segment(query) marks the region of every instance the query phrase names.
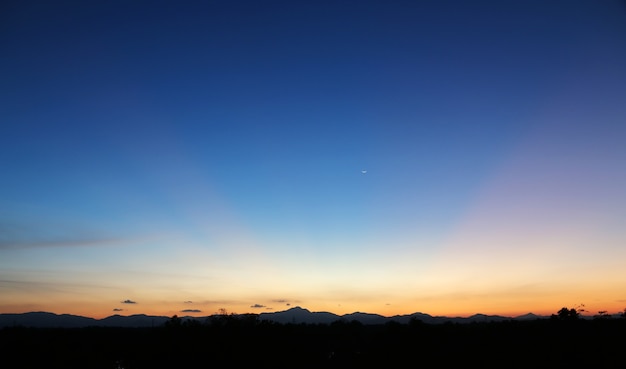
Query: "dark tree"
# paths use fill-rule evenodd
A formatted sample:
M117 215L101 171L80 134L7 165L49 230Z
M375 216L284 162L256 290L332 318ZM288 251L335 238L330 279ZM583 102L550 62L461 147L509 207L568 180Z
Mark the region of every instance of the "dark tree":
M563 307L558 311L556 315L552 315L553 318L556 318L560 320L575 320L579 318L579 312L574 308L568 309L567 307Z
M165 322L165 326L171 328L181 327L182 323L182 319L177 316L178 315L173 315L169 320Z

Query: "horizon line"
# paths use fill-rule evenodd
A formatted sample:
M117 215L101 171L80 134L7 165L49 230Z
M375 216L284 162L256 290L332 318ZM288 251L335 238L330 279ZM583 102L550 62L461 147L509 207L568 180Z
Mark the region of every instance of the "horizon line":
M557 312L550 314L537 314L531 311L522 314L514 315L476 313L465 315L434 315L419 311L405 314L385 315L361 311L356 311L349 313L339 314L328 311L313 311L300 306L294 306L284 310L259 312L258 313L250 312L241 313L231 312L224 314L217 312L204 315L197 313L194 313L198 315L190 315L187 311L187 315L181 315L177 314L169 315L154 315L143 313L124 314L119 311L101 318L86 315L67 313L56 313L52 311L46 311L42 310L22 312L17 313L5 312L0 313L0 315L17 315L37 313L43 313L57 315L67 315L92 319L97 320L102 320L108 318L117 316L126 317L138 316L157 317L171 318L172 316L176 316L180 318L199 318L226 315L230 316L272 314L287 312L290 310L297 309L305 310L312 314L319 313L335 315L341 317L357 314L361 314L376 315L384 318L388 318L408 316L419 314L427 315L434 318L469 318L477 316L515 318L531 315L539 317L549 317L556 314ZM582 317L593 317L593 314L583 314L582 311L579 315ZM621 313L619 312L607 315L616 315ZM180 313L186 313L181 311Z

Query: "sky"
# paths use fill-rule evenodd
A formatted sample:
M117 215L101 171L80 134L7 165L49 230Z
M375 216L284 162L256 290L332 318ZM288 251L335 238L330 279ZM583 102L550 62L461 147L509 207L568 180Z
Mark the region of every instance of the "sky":
M342 314L360 311L388 316L418 312L447 316L545 314L584 305L589 314L626 309L626 4L621 1L324 1L26 1L3 1L0 12L0 313L45 311L101 318L115 314L186 315L206 316L221 311L251 313L282 311L294 306Z

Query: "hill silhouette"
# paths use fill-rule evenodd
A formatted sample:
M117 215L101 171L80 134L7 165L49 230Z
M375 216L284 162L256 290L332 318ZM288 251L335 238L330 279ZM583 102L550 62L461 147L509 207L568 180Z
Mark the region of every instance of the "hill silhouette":
M480 321L497 321L548 318L530 313L519 317L508 317L493 315L476 314L469 317L457 317L435 316L418 312L411 314L386 317L378 314L359 312L341 315L328 312L312 312L307 309L297 306L284 311L276 312L267 312L258 314L258 320L286 324L290 323L321 324L329 324L339 320L356 321L362 324L384 324L388 322L395 322L403 324L409 323L412 319L417 319L425 323L436 324L449 322L458 323L468 323ZM171 317L163 316L153 316L138 314L125 316L117 314L101 319L97 319L75 315L65 314L60 315L48 312L31 312L20 314L0 314L0 327L19 326L41 328L70 328L93 327L152 327L162 325ZM194 320L201 323L212 318L212 316L197 317L193 316L182 316L182 320Z

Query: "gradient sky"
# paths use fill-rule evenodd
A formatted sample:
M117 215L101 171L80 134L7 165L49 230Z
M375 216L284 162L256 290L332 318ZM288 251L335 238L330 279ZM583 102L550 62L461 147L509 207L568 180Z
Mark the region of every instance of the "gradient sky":
M341 314L359 311L389 315L423 312L435 315L554 313L563 306L618 312L626 308L626 4L617 1L35 1L3 1L0 16L0 313L43 311L99 317L144 313L169 316L193 309L200 317L224 309L235 313L279 311L295 306Z

